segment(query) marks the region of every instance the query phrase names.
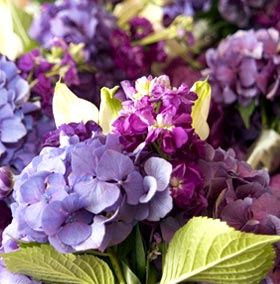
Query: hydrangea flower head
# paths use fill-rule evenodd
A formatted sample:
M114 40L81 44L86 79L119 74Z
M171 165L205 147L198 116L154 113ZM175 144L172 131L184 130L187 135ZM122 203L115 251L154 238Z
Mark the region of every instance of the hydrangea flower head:
M208 67L204 72L205 75L209 75L209 81L212 87L212 95L214 100L219 103L230 104L237 102L242 105L247 105L255 99L257 99L261 96L272 100L277 94L278 75L279 57L278 53L279 33L276 29L271 28L257 30L239 31L234 34L229 36L220 42L219 46L215 49L211 48L207 51L206 56Z
M118 136L114 135L105 136L93 130L89 138L76 124L68 127L60 126L60 147L46 146L32 161L15 180L13 196L15 201L12 205L14 221L14 233L22 239L39 242L48 242L61 252L67 252L90 249L97 249L104 250L109 246L116 244L124 240L131 231L134 225L141 220L158 221L166 215L172 208L172 199L169 193L169 181L172 169L171 164L163 159L154 157L146 160L143 165L138 165L132 157L125 152Z
M67 44L74 43L84 43L87 60L95 60L95 62L101 64L102 60L101 57L95 58L98 53L102 51L100 55L108 51L109 45L108 39L109 39L112 29L116 24L114 17L107 13L102 6L95 1L85 0L80 1L76 0L66 0L53 3L47 3L42 6L42 10L39 16L33 21L30 31L30 35L45 47L49 47L53 38L62 38Z

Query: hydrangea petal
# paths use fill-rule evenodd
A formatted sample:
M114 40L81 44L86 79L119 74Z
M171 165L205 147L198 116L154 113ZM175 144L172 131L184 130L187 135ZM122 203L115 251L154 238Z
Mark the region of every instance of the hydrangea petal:
M67 245L74 246L80 244L90 237L92 229L90 225L83 223L78 222L74 222L72 223L67 224L57 233L58 237L63 243Z
M124 155L121 153L111 150L107 150L102 156L99 162L97 170L97 174L100 179L105 180L114 180L119 181L123 179L130 173L134 170L134 166L132 161L129 157Z
M159 191L163 191L168 185L170 180L170 176L172 171L172 165L167 161L161 158L156 157L152 157L147 160L144 165L144 169L147 175L154 176L157 182L157 190Z
M3 142L10 143L14 143L26 135L27 131L24 125L20 120L19 118L13 118L9 119L6 119L1 122L1 139Z

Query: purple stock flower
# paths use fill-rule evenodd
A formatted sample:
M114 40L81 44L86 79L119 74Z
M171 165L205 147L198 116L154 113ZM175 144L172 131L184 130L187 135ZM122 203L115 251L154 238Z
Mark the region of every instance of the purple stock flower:
M177 88L172 88L168 77L163 75L155 78L149 77L143 77L135 81L135 86L126 81L122 83L124 92L129 100L123 101L123 108L120 112L120 116L113 124L116 132L122 135L121 140L128 149L133 150L144 140L147 144L157 144L159 150L167 154L173 154L184 146L192 144L196 139L194 132L191 125L192 121L191 114L192 105L197 96L196 94L190 91L187 85L183 84Z
M140 40L153 32L153 28L151 23L145 18L136 17L129 21L129 31L127 32L121 29L116 29L114 30L110 39L110 43L113 49L113 57L116 64L123 72L125 72L127 78L131 80L150 73L152 64L154 62L164 62L167 56L163 48L163 43L159 42L145 46L140 45L135 43L135 41ZM122 59L126 58L126 60Z
M95 249L105 250L109 246L119 243L127 237L136 223L143 220L158 221L166 215L172 208L172 200L169 190L169 181L172 168L168 162L160 158L150 158L146 160L143 167L135 164L133 157L124 152L123 146L119 141L119 137L114 135L104 136L97 132L89 138L85 139L89 129L79 129L76 124L68 127L63 125L60 129L60 147L45 147L22 172L15 180L13 197L15 201L12 205L14 218L11 226L6 229L21 239L40 242L48 242L61 252L69 252L78 250Z

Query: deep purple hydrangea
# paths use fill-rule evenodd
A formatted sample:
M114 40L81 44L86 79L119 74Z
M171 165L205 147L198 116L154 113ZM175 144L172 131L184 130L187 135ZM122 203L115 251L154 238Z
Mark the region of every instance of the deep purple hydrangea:
M271 27L276 28L278 31L280 27L280 17L279 13L280 9L280 4L278 0L265 1L265 0L254 1L250 0L218 0L218 9L222 17L226 20L240 27L245 28L267 28Z
M272 28L270 29L261 29L256 31L252 30L246 31L239 31L221 41L216 49L211 48L207 51L206 56L208 68L204 71L204 75L209 75L209 79L212 89L213 101L229 104L237 102L243 105L247 105L255 99L259 99L260 96L264 96L266 99L273 100L277 95L279 76L278 72L279 66L278 43L279 45L279 32Z
M172 200L169 190L169 181L172 168L168 162L158 157L151 157L140 165L129 155L125 153L117 135L104 136L92 131L92 137L80 142L76 127L61 127L60 147L44 147L40 154L36 156L15 180L13 196L15 202L11 205L13 213L13 222L7 229L10 235L20 239L39 242L50 242L59 252L66 252L90 249L97 249L104 250L109 246L116 244L124 240L137 222L142 220L153 221L158 221L166 215L172 208ZM69 137L63 130L69 131ZM82 130L82 136L86 134Z
M166 26L170 25L171 23L178 15L193 16L198 12L201 11L207 11L211 8L212 0L178 0L176 1L166 1L167 4L163 7L163 24Z

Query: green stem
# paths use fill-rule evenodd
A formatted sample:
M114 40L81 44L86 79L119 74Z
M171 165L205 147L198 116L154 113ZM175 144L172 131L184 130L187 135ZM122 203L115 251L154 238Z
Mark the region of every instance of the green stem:
M110 259L113 269L118 280L119 284L127 284L123 276L123 274L119 263L112 249L110 248L107 249L108 253L107 254Z

